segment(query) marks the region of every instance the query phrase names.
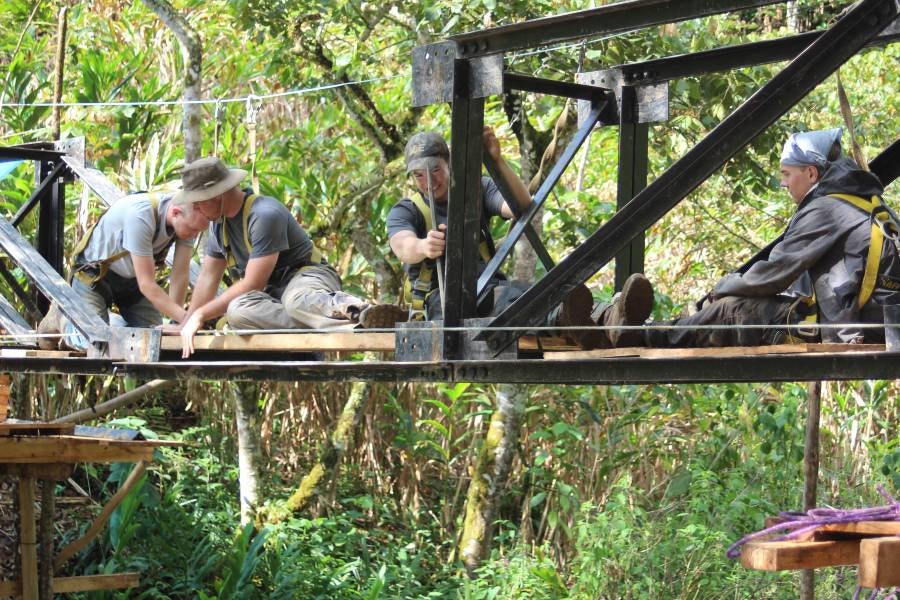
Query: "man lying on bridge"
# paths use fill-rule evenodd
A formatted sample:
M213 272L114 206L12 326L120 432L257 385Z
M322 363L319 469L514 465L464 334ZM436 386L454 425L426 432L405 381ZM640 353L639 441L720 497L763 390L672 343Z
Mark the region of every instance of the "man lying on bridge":
M109 312L114 306L127 327L153 327L162 324L162 314L179 323L187 316L183 306L189 282L189 270L194 238L208 226L208 221L199 211L175 205L172 194L138 193L124 197L113 204L74 247L71 285L83 300L86 307L106 322L110 320ZM40 334L66 334L62 346L81 348L88 346L54 303L37 329ZM157 268L163 265L170 247L175 242L175 249L167 293L156 281ZM56 338L39 338L41 348L50 349L57 345Z
M748 346L790 342L883 343L884 329L853 326L860 323L883 323L883 306L900 304L900 263L897 220L881 199L884 190L879 178L840 153L841 129L794 133L784 145L781 160L781 184L799 206L784 234L766 257L756 261L738 273L731 273L718 282L699 312L671 323L680 326L739 325L772 325L762 329L649 329L641 331L608 331L612 346L644 345L654 347ZM644 324L652 306L653 289L642 274L631 275L618 299L598 312L598 324L613 326ZM817 322L824 325L847 325L834 328L802 327Z
M175 198L177 205L196 207L210 222L207 248L201 271L192 293L189 315L181 329L184 358L193 354L193 337L206 321L225 315L226 324L234 330L255 329L277 330L286 329L378 328L394 326L396 322L406 320L407 312L394 305L377 305L343 292L339 275L327 262L287 208L275 198L254 194L252 190L238 187L248 172L241 169L230 169L216 157L206 157L187 165L183 171L183 188ZM227 268L231 271L232 285L216 298L216 291Z
M418 194L401 200L389 212L387 219L389 243L394 254L403 264L408 279L403 294L414 318L433 320L443 317L441 281L445 258L450 180L450 151L443 137L433 132L420 132L410 138L405 149L406 170L413 175ZM492 158L507 188L512 191L517 210L513 210L491 177L481 177L482 220L479 249L479 274L484 270L495 252L488 222L494 216L510 219L529 208L533 199L521 179L512 171L501 155L499 142L491 129L485 126L483 133L484 152ZM593 299L586 286L578 286L548 318L549 325L586 327L594 324L590 317ZM492 292L478 308L478 314L482 317L498 314L529 288L531 284L523 281L510 281L500 272L487 283ZM585 348L594 347L603 338L596 332L573 331L568 334L574 342Z

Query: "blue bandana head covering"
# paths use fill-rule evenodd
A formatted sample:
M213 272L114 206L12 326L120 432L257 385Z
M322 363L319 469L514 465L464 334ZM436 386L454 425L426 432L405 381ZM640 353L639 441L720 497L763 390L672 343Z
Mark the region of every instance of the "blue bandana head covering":
M835 128L826 130L803 132L792 134L784 145L781 157L781 164L791 166L806 166L810 165L824 167L828 162L827 157L833 145L841 140L843 128Z

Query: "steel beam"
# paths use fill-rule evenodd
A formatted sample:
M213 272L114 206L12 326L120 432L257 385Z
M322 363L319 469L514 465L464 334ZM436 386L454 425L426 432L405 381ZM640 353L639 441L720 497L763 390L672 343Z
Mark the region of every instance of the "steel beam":
M636 90L633 86L625 85L621 87L619 132L617 194L617 210L621 210L642 190L646 187L648 166L648 154L649 124L639 123L637 111L638 105ZM621 290L626 279L633 273L642 273L644 269L645 234L642 230L616 257L615 268L615 290Z
M619 33L711 15L780 3L785 0L633 0L606 5L601 7L530 20L480 31L461 34L449 38L459 45L459 57L469 58L507 51L540 46L573 39Z
M538 325L554 307L575 287L587 281L636 236L662 217L707 178L831 74L896 17L898 8L894 1L862 0L771 80L726 118L690 151L675 163L545 276L495 319L480 336L498 353L518 337L516 333L491 329L501 327Z
M40 197L39 219L37 233L37 249L50 265L60 274L64 274L64 250L63 246L65 218L65 184L61 177L52 178L52 173L57 172L61 174L63 170L57 171L58 165L42 161L36 171L36 177L42 188L45 181L49 180L46 191Z
M520 211L514 195L501 176L498 167L487 153L483 153L484 164L490 176L500 190L510 208L516 216L517 219L520 215ZM546 269L549 270L555 265L555 261L553 260L530 221L525 226L525 234L536 255ZM479 295L482 289L478 289Z
M552 95L589 101L598 100L602 98L608 90L598 87L562 81L541 78L510 72L503 72L503 84L504 92L511 90L517 90L548 95Z
M634 85L652 85L680 78L707 74L739 68L791 60L822 35L823 31L814 31L787 37L724 47L703 51L620 65L612 68L623 72L625 82ZM891 27L867 42L864 47L882 46L900 39L900 20L895 20Z
M16 335L33 334L34 330L24 319L9 302L5 297L0 296L0 327L7 333ZM34 340L29 340L32 344Z
M469 60L454 60L454 97L452 106L451 137L451 179L448 210L447 243L444 257L445 277L445 302L443 318L446 327L459 327L464 319L476 316L476 281L478 270L482 202L481 171L483 148L484 98L473 98L470 93ZM459 336L454 332L448 332L445 341L446 356L454 357L459 350Z
M0 162L5 162L15 160L24 160L53 161L58 160L63 153L59 151L22 147L11 146L13 147L0 147Z
M44 177L39 186L27 201L23 203L10 222L14 227L18 227L22 221L45 196L50 192L51 188L62 174L66 166L63 162L59 162L53 168L46 177Z
M506 237L489 263L478 279L477 286L479 293L479 303L483 300L487 293L487 283L495 276L503 262L509 255L517 242L548 197L550 193L575 155L605 112L613 102L607 98L594 101L590 112L534 196L530 209L520 216L510 229Z
M29 243L7 220L0 218L0 247L30 278L44 295L59 304L60 309L82 335L92 344L103 344L109 340L109 327L95 315L85 310L83 300L65 281L62 277Z

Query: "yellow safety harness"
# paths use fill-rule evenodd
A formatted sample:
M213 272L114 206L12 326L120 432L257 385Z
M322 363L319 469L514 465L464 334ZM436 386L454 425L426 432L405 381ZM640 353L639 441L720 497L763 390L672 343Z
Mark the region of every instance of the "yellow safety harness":
M879 272L884 243L886 238L897 244L900 239L900 227L887 207L879 196L873 196L868 200L858 196L847 194L827 194L850 204L870 215L871 223L870 243L867 254L864 273L859 292L857 306L861 310L870 299L879 281ZM789 341L801 341L816 334L816 328L803 328L804 324L815 324L818 320L815 296L808 298L799 298L790 308L788 322L792 321L792 315L799 311L805 317L797 323L797 336L789 335ZM881 278L882 287L895 288L896 284Z
M92 286L107 275L111 265L117 261L130 255L129 250L123 250L109 257L81 265L76 268L73 264L72 275L88 286ZM90 239L100 222L99 218L88 230L84 236L76 243L72 255L75 260L84 252L89 244ZM158 224L158 209L161 199L158 193L147 193L152 211L154 238ZM158 262L164 258L174 238L164 249L154 255L154 259Z
M425 305L428 298L434 290L432 286L433 281L435 262L429 258L422 262L417 279L413 283L408 279L404 282L403 291L404 300L411 306L411 319L416 320L425 320ZM432 212L421 196L415 195L410 199L422 215L424 219L427 232L434 229L434 222ZM494 251L491 244L487 241L489 232L483 231L482 240L479 245L479 253L482 259L486 264L493 257Z
M249 219L253 202L260 196L257 194L250 194L245 199L242 212L242 226L244 242L248 257L252 252L252 245L249 234ZM222 230L222 243L226 259L226 267L230 270L237 271L237 263L231 245L229 241L227 224L223 215ZM323 255L314 245L309 259L310 264L301 267L301 270L323 263Z

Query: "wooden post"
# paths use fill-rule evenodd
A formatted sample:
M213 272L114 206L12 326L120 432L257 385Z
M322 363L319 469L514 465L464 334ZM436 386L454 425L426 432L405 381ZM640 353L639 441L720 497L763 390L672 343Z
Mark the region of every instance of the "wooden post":
M21 566L22 600L38 600L38 583L35 512L34 508L35 498L34 477L21 477L19 481L18 495L20 518L20 530L19 543L21 555Z
M39 529L40 545L40 551L39 596L40 600L53 600L53 572L54 530L53 525L55 513L55 488L56 482L50 479L41 479L41 509Z
M821 405L821 396L822 382L810 382L808 385L807 416L804 455L804 480L803 507L806 512L817 505L817 484L819 469L819 436ZM815 579L814 570L809 569L801 572L800 593L801 600L815 600Z

